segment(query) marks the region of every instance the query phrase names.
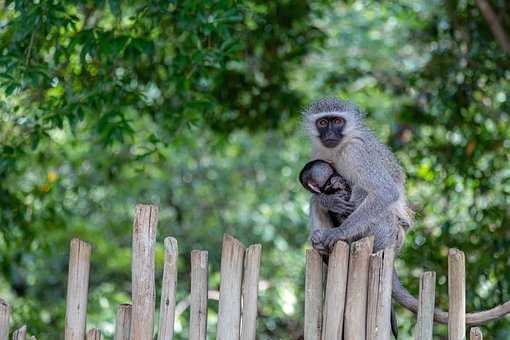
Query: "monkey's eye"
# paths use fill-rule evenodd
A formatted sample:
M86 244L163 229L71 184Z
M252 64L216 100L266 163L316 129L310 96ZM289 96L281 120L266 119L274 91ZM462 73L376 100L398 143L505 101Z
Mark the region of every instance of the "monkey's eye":
M334 122L335 125L340 125L344 124L344 119L339 117L338 117L336 118L335 118L333 122Z
M317 126L322 128L327 127L328 123L328 120L326 119L321 119L317 121Z

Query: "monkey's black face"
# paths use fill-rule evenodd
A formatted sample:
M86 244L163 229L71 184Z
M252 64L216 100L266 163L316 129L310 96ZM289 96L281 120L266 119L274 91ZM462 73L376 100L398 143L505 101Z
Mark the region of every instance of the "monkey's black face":
M316 127L319 134L319 138L321 142L325 147L329 148L333 148L337 146L341 141L343 136L342 132L345 125L345 121L343 118L336 116L327 116L321 118L316 121Z

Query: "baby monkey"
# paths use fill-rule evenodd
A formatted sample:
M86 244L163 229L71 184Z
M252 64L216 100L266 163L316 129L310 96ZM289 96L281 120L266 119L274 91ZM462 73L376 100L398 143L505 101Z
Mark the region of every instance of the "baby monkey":
M335 226L339 227L348 216L354 211L357 206L356 202L350 202L352 190L349 184L335 169L331 163L319 159L308 162L303 168L300 173L299 179L304 188L314 194L319 195L319 201L321 206L327 208L327 213ZM310 239L314 248L324 255L330 252L321 241L323 237L321 229L316 229ZM375 247L381 250L384 245L376 239ZM349 242L361 238L361 236L354 239L345 240Z
M331 195L336 194L346 202L349 201L351 194L351 187L343 177L339 175L331 164L321 159L308 162L300 172L299 179L304 188L314 194L318 194ZM340 225L349 215L354 209L354 207L340 209L330 206L328 212L335 225Z
M317 194L320 205L326 209L328 214L332 221L334 226L339 227L346 218L355 210L359 203L350 201L352 190L350 185L335 169L328 161L320 160L314 160L306 164L300 173L299 179L304 188L314 194ZM367 228L366 232L345 240L349 243L370 235L374 235L374 253L394 244L398 252L403 240L403 228L407 226L396 215L388 211L381 216L377 222L371 222ZM310 239L315 249L324 254L330 253L328 249L321 241L323 237L321 229L315 230Z

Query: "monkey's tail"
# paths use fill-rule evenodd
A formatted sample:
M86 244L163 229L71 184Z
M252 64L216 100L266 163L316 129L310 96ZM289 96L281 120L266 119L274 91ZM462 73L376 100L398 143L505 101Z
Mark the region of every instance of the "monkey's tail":
M479 312L471 313L466 313L466 325L481 325L491 321L496 320L510 313L510 301L506 301L506 302L491 309ZM394 267L393 275L392 292L393 298L401 305L412 312L416 314L418 307L418 301L414 296L410 294L408 290L402 286ZM434 321L444 324L448 324L448 313L437 308L434 310Z
M398 325L395 312L394 310L394 306L392 304L391 308L390 321L391 327L391 331L394 337L394 338L398 340Z

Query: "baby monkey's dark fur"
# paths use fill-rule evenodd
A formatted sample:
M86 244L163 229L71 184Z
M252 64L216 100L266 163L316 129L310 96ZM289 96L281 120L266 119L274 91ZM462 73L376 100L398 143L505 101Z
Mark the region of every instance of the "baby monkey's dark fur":
M351 191L351 187L345 179L337 173L331 164L323 160L314 160L307 163L300 172L299 179L304 188L314 194L322 194L329 195L336 194L341 196L346 201L350 201ZM337 212L330 210L328 212L335 223L338 226L347 218L350 212L344 210L340 210Z

